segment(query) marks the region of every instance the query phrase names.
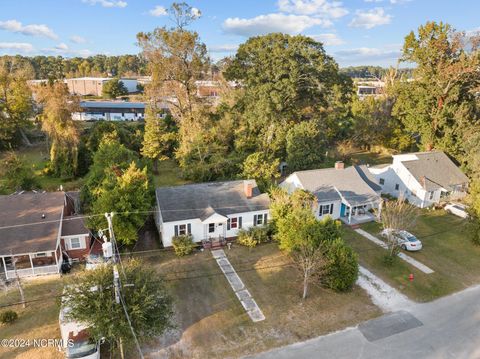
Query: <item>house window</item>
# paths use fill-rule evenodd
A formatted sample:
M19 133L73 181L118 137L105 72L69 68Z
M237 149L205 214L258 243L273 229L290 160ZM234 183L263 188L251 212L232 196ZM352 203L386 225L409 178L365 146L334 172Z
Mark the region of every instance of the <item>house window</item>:
M81 248L80 239L75 237L76 238L70 238L70 249L79 249Z
M230 221L230 229L234 229L238 228L238 219L236 216L235 218L231 218Z
M175 236L191 234L191 224L189 223L187 224L176 225L175 224L174 229Z
M397 190L398 192L399 188L399 184L395 184L395 190Z
M319 206L319 216L321 216L329 214L333 214L333 203L331 204L324 204Z
M47 253L45 252L39 252L41 253L36 253L35 255L36 259L38 257L46 257L47 255Z
M215 223L209 223L208 226L208 232L211 233L215 232Z
M261 215L263 214L254 215L254 226L259 226L267 223L267 216L269 216L265 213L265 214Z
M380 178L379 180L379 184L382 185L386 184L385 183L385 179L384 178Z
M429 193L429 200L433 200L434 194L434 192L432 191L430 192Z

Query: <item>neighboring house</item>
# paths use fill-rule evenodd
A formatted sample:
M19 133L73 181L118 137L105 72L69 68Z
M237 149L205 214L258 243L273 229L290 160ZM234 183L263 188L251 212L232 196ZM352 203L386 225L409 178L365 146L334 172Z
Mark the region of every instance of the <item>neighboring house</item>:
M335 167L331 168L293 172L279 186L285 188L290 194L297 189L302 189L311 192L316 196L318 203L316 210L316 217L320 219L326 216L330 216L334 219L340 219L349 224L355 224L374 220L375 216L368 210L375 209L379 209L382 201L380 194L380 188L375 182L374 177L370 174L365 166L353 166L345 168L343 162L336 162Z
M443 200L452 199L458 199L465 196L468 188L468 177L450 160L446 154L440 151L431 151L397 155L393 155L393 164L369 167L369 171L375 176L377 182L382 188L382 193L390 194L395 197L403 197L411 203L421 208L428 207Z
M269 196L260 192L254 180L239 180L234 181L203 183L169 187L156 188L156 197L157 207L155 219L164 247L170 247L174 236L190 234L195 242L202 243L206 248L228 240L232 240L236 238L240 229L246 229L256 226L262 226L268 221L269 205Z
M77 112L72 114L72 119L80 121L94 121L98 120L115 121L135 121L144 119L145 109L145 103L141 102L104 101L80 101L80 107L83 112Z
M58 273L64 260L73 259L81 259L90 247L90 237L88 231L83 224L83 220L75 215L75 197L63 192L23 192L0 197L0 275L2 274L8 279L15 278L14 263L17 269L17 273L21 277Z

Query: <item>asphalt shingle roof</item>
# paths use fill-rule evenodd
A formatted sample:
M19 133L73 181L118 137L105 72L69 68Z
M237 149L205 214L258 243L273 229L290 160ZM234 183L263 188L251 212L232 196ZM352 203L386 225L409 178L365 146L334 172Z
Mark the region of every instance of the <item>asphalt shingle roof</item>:
M215 212L225 216L230 214L248 212L259 210L264 210L269 208L269 198L267 194L261 194L255 182L251 181L253 185L253 197L247 198L244 192L244 180L237 181L214 182L168 187L161 187L156 189L156 199L164 222L168 222L199 218L203 219L207 218Z
M65 201L65 194L62 192L38 193L27 192L29 193L16 194L5 196L0 196L0 255L21 254L26 253L43 252L49 250L55 250L60 226L60 222ZM45 214L45 218L42 218L42 214Z
M332 168L312 170L295 172L304 189L314 193L320 202L335 200L340 200L341 198L339 194L352 205L378 201L380 197L375 191L381 189L374 181L365 166L352 166L344 169L338 169Z
M73 216L68 216L63 218L62 227L62 236L68 236L82 234L88 234L89 232L85 225L83 217Z
M451 191L455 185L468 184L468 178L453 162L446 154L440 151L433 151L431 152L423 152L415 153L417 160L402 161L402 163L421 185L426 191L432 191L440 188L444 188Z

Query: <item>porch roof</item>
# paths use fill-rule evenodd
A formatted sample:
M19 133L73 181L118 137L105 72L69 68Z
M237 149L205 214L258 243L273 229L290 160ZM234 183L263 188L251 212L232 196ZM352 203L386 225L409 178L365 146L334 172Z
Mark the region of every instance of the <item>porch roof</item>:
M49 251L55 250L60 228L60 224L65 201L65 192L36 193L32 192L25 192L25 193L0 196L0 256L8 256L12 254L22 254ZM45 218L41 218L44 213Z

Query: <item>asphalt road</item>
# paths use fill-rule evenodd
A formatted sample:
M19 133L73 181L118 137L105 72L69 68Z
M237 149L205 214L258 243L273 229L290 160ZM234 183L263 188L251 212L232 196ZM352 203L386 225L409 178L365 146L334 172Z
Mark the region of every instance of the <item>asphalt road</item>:
M377 319L363 323L357 327L277 349L251 357L257 359L312 359L316 358L337 359L440 359L448 358L457 359L480 359L480 286L476 286L450 296L425 304L416 304L409 309L385 315Z

